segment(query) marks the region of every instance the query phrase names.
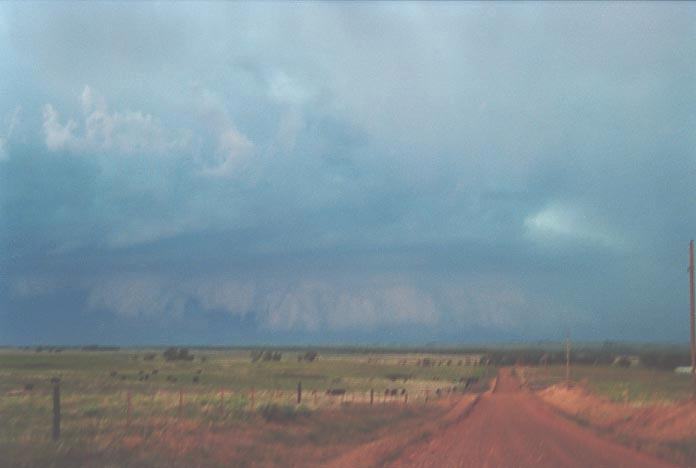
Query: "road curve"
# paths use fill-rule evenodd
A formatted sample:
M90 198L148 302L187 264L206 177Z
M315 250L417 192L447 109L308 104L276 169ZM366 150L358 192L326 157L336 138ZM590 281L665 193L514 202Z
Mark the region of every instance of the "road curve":
M484 395L468 417L456 423L443 432L420 444L407 448L391 466L396 467L461 467L484 468L503 467L507 468L542 467L585 468L596 467L619 468L645 468L674 466L665 462L603 439L554 413L531 394L520 388L519 381L508 371L504 370L499 373L497 391Z

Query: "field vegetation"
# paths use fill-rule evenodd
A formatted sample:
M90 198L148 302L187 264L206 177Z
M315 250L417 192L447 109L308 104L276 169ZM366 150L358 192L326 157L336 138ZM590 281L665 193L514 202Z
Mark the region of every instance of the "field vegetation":
M413 426L440 416L463 392L482 391L493 371L484 366L463 365L461 354L387 353L350 353L298 350L167 349L84 349L0 350L0 452L5 466L227 466L307 464L322 463L348 449L403 426ZM60 379L61 407L61 433L58 441L51 441L53 379ZM302 389L302 403L297 403L298 382Z

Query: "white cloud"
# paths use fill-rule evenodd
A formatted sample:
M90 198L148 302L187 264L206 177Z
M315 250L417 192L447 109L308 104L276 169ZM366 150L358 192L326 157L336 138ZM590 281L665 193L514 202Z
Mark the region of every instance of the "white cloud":
M68 120L65 124L61 124L58 113L51 104L46 104L43 110L43 128L45 139L45 143L49 150L55 151L65 149L72 149L77 143L77 138L73 135L77 127L77 123L73 120Z
M301 105L305 103L312 97L312 93L297 80L291 77L286 73L281 71L273 74L269 81L268 94L271 99L279 103L295 105Z
M538 212L527 217L524 222L529 237L539 242L572 241L594 244L609 247L621 247L625 242L620 236L613 232L597 214L585 209L558 203L553 203Z
M221 99L209 90L198 87L195 90L198 98L196 104L198 116L208 128L216 140L216 144L214 157L208 157L202 163L204 167L200 172L202 175L214 177L224 177L232 175L235 171L253 151L254 145L244 134L237 129Z
M218 145L217 149L218 157L214 164L205 167L200 171L204 175L216 177L223 177L231 175L240 165L244 157L250 154L253 148L253 144L242 134L235 127L231 126L220 133L218 140Z
M11 116L10 116L6 131L4 136L0 136L0 161L8 159L9 155L7 151L7 143L12 137L14 131L19 122L19 118L21 111L21 106L17 106Z
M150 114L138 111L110 112L104 97L87 85L80 96L84 121L79 125L75 120L69 119L66 124L61 124L58 113L50 103L45 106L43 116L44 120L43 125L46 146L51 150L68 150L84 152L91 151L114 151L125 154L156 153L160 154L185 148L189 139L187 133L182 137L166 130L158 119ZM78 133L78 128L82 128L82 134Z
M103 96L96 92L89 86L85 86L85 87L80 97L83 113L85 115L89 115L94 112L97 111L104 113L107 111L107 107L106 102Z

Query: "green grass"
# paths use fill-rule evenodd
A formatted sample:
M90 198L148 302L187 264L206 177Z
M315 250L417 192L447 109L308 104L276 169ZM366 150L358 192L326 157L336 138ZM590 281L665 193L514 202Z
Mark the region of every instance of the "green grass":
M300 380L306 390L324 390L330 386L345 388L352 391L363 391L380 387L406 386L415 381L455 383L459 378L483 374L485 368L457 366L420 367L414 364L416 357L412 357L407 365L399 365L396 358L378 357L369 362L367 355L323 355L314 363L297 362L295 353L286 353L280 362L250 362L249 353L241 351L196 353L195 361L164 362L160 355L153 361L142 360L143 352L92 352L68 351L58 354L2 351L0 355L0 393L22 388L27 383L35 384L35 389L50 388L50 377L59 376L65 391L96 392L100 393L127 390L147 392L157 389L216 389L223 388L234 391L261 389L293 390ZM139 372L149 373L154 369L158 369L157 375L151 375L147 381L138 381ZM197 370L201 370L198 383L192 382ZM109 376L111 370L119 373L115 379ZM176 378L176 382L167 381L168 376ZM204 355L207 361L200 362Z

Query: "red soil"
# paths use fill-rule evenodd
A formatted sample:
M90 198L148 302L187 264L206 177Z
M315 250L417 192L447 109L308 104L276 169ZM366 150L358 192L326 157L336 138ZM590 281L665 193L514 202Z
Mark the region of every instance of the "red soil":
M665 462L603 439L556 414L531 394L521 389L518 381L509 372L501 371L496 392L484 395L468 416L428 440L409 446L391 465L395 467L415 466L420 467L564 467L568 468L607 467L643 468L672 466Z

